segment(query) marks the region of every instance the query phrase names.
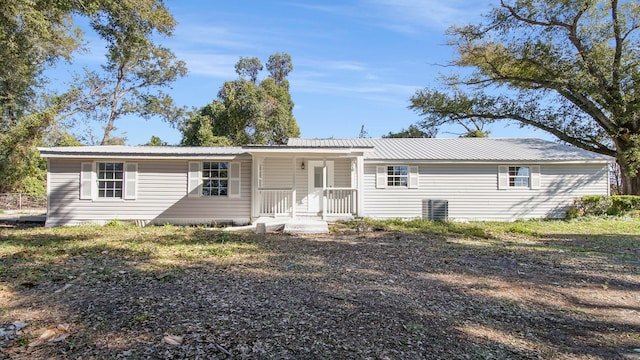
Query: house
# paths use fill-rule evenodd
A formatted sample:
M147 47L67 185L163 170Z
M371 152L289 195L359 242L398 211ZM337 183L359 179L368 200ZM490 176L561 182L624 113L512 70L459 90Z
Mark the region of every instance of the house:
M575 197L591 194L607 195L609 191L609 168L612 158L576 148L537 139L433 138L421 139L290 139L287 145L270 146L212 147L92 146L40 148L40 153L48 162L47 192L48 202L47 226L74 225L89 223L105 223L114 219L135 221L141 224L176 224L249 223L260 217L320 218L329 220L354 217L447 219L459 221L484 220L510 221L533 218L562 218Z

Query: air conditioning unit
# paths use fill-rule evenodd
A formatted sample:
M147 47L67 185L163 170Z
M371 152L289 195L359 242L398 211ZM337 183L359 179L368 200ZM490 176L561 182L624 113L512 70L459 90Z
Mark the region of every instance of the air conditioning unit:
M448 221L448 200L436 199L424 199L422 206L422 218L426 220L431 220Z

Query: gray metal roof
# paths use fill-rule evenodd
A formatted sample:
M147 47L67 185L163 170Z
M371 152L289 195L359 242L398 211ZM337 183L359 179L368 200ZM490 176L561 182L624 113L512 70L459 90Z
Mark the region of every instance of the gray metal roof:
M294 138L289 140L289 145L299 147L333 147L338 146L362 147L371 146L375 150L365 154L365 159L372 160L417 160L440 161L600 161L604 162L614 160L610 157L571 146L560 144L539 139L525 138L500 139L496 138L392 138L370 139L306 139Z
M109 156L128 156L151 157L189 157L212 156L229 156L246 154L246 150L241 147L189 147L167 146L74 146L72 147L62 147L40 148L38 149L43 157L73 156L98 156L102 157Z
M42 157L94 157L105 158L112 157L123 158L136 157L159 158L195 158L219 156L232 156L249 155L252 149L273 149L273 152L288 152L293 149L299 149L300 152L318 150L343 149L364 150L364 158L368 160L409 160L432 161L497 161L501 162L518 161L591 161L603 162L612 161L613 158L574 147L538 139L522 138L505 139L487 138L393 138L371 139L309 139L291 138L286 146L207 147L149 146L86 146L39 148Z

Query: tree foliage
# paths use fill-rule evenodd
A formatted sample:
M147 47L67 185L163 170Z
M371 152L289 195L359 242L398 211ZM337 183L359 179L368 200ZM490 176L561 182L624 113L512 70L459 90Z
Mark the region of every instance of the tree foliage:
M71 1L45 1L14 0L0 2L0 105L2 110L0 128L5 132L18 125L18 120L24 115L33 113L33 105L38 102L38 91L43 89L46 82L42 75L45 69L61 59L70 59L72 52L80 46L81 32L71 24L71 15L74 9Z
M263 66L259 59L255 57L249 58L244 57L240 57L240 60L236 63L235 68L237 74L242 78L248 78L248 80L254 83L257 83L257 79L259 72L263 70Z
M291 137L299 137L300 131L292 112L294 105L289 92L289 84L286 77L292 68L289 54L278 54L270 56L270 61L274 65L266 65L270 72L270 76L257 83L253 80L258 78L255 70L263 67L256 58L241 58L235 68L241 78L225 82L219 92L216 100L201 109L186 122L183 131L182 145L211 146L227 144L235 145L252 144L284 144ZM220 137L227 138L228 142L223 141ZM246 75L249 79L242 77Z
M414 125L410 125L407 129L403 129L396 133L392 132L382 136L384 138L432 138L436 136L437 132L437 128L433 127L426 128L426 130L421 130L418 126Z
M155 44L153 40L153 36L171 36L176 23L174 19L162 2L158 0L137 0L135 1L105 1L103 11L92 17L91 26L107 43L106 64L102 66L102 72L91 71L87 73L82 83L77 88L81 105L78 110L105 124L103 137L101 141L103 145L118 142L118 139L111 139L116 120L126 115L135 114L147 119L156 115L171 123L177 123L185 111L174 105L173 98L162 90L179 78L186 75L187 69L185 63L177 59L174 53L168 48Z
M23 191L27 188L33 188L29 179L40 179L40 191L44 192L45 163L38 158L35 147L41 145L69 145L79 143L66 130L60 119L82 111L100 113L99 109L108 109L108 119L113 121L122 114L136 113L144 117L160 114L168 118L179 116L180 112L166 94L149 90L165 87L178 76L185 75L184 65L167 49L155 45L151 40L158 35L171 35L175 22L161 0L65 0L47 1L14 0L0 2L0 108L0 174L3 178L0 191ZM99 36L107 42L107 61L101 74L91 73L77 86L62 94L49 94L46 89L47 81L43 73L61 60L71 61L73 52L83 46L82 31L71 21L75 16L87 18ZM122 143L124 138L105 136L105 143ZM113 129L113 122L107 122L107 129Z
M486 122L505 120L541 129L555 136L560 140L581 148L616 157L622 172L624 193L637 194L640 190L640 70L640 6L637 2L612 0L601 1L589 0L502 0L481 24L453 27L449 30L450 44L458 51L451 65L472 68L470 76L457 74L443 78L449 90L424 89L417 91L410 107L426 117L423 124L443 124L481 119Z
M148 146L168 146L168 143L160 138L154 135L152 135L149 141L145 144L143 145Z

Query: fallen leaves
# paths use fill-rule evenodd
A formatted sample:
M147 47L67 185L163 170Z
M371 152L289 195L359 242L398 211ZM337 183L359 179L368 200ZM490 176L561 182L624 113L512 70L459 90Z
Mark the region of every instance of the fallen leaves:
M182 336L170 335L165 335L163 338L163 342L167 344L177 346L181 345L183 341L183 337Z
M69 324L60 324L56 325L52 325L38 330L34 334L40 334L36 339L30 342L27 346L30 348L41 346L50 343L55 343L60 342L66 339L69 335L69 331L70 327Z
M29 290L19 284L19 276L0 278L8 284L0 290L0 308L7 309L5 317L30 322L0 323L0 336L8 339L0 347L0 358L25 359L67 358L196 358L219 359L244 358L369 358L373 359L428 358L559 358L613 357L637 349L640 316L637 307L640 286L639 269L633 262L618 262L583 251L548 252L556 243L545 244L530 238L527 243L469 238L433 239L423 235L379 231L357 232L322 236L236 235L221 242L216 232L189 228L162 229L154 227L130 231L129 236L110 229L108 241L97 235L74 245L74 251L50 252L38 259L37 286ZM33 263L15 259L15 273ZM221 249L234 255L220 256ZM151 233L163 231L155 240Z

